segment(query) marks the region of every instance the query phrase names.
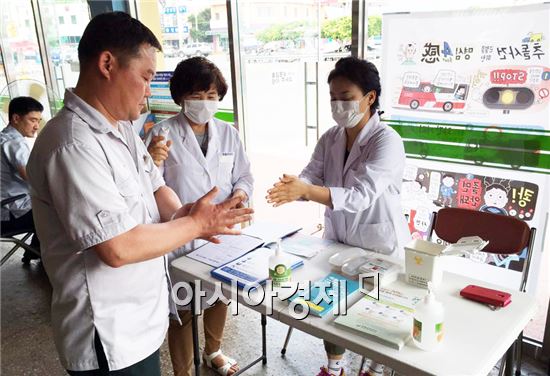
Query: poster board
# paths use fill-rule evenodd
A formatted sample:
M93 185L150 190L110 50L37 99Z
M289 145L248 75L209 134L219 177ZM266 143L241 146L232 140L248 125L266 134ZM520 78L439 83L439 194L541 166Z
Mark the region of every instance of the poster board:
M534 129L546 135L550 128L550 3L535 5L493 9L383 14L382 90L381 107L388 122L430 123L440 127L477 127L481 136L490 132L491 137L508 137L506 131L516 135ZM526 172L508 165L508 169L482 166L460 157L466 153L457 153L455 158L437 162L431 161L428 147L426 155L416 155L409 159L404 178L402 195L404 210L409 216L409 226L414 237L426 237L433 212L444 206L461 207L513 216L538 229L528 284L528 291L535 291L549 207L548 192L548 173L541 169L542 173ZM480 261L513 270L521 270L525 253L507 257L487 257ZM430 141L435 149L449 144L442 131L443 138ZM404 140L406 146L416 142L413 130ZM545 158L548 150L537 150ZM467 140L461 148L468 150Z

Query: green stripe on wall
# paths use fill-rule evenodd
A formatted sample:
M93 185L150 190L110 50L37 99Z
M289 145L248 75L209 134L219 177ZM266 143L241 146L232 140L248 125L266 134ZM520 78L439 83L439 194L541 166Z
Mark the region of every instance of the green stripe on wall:
M550 131L504 127L487 127L464 124L454 124L408 121L382 120L398 132L404 141L407 157L444 160L460 163L466 162L508 169L515 169L550 174ZM493 166L495 164L503 166Z
M234 115L233 111L229 111L221 110L222 111L218 111L215 115L216 118L229 123L234 123Z
M472 144L483 146L502 148L521 148L531 151L540 151L538 150L550 151L550 136L514 133L503 133L492 131L484 131L460 129L448 129L425 127L415 127L389 124L405 139L416 139L428 141L435 141L455 143Z

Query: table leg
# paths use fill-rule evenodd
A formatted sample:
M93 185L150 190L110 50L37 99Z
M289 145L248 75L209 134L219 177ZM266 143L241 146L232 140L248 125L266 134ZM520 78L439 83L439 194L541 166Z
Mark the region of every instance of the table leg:
M364 356L362 356L362 357L359 369L358 376L362 375L361 374L366 361L366 357Z
M284 357L286 353L288 344L291 337L291 335L293 331L293 327L289 326L289 328L285 339L283 348L281 350L281 356Z
M261 315L262 336L262 364L266 365L267 361L267 353L266 334L266 328L267 322L266 315L262 314Z
M518 337L516 341L516 364L515 375L517 376L521 376L522 356L523 336L523 330Z
M237 372L232 376L238 376L242 374L256 364L261 361L265 365L267 362L267 347L266 332L266 328L267 320L266 315L262 314L261 316L262 336L262 356L256 359L247 365L243 367Z
M200 354L198 330L198 316L195 312L194 306L195 302L194 295L193 293L191 301L192 328L194 360L195 376L200 376ZM195 291L195 286L192 282L190 285L193 292Z
M516 347L515 341L510 347L507 352L506 355L506 359L505 376L512 376L514 372L514 361L515 355L514 357L515 349L515 345Z

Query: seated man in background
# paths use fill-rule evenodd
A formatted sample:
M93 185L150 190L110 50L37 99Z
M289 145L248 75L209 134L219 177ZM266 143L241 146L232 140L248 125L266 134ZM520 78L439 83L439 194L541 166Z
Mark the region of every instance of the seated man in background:
M40 243L35 231L31 207L31 201L27 179L26 167L30 152L30 148L24 137L34 137L39 128L40 122L42 118L41 114L44 108L41 103L30 97L21 96L13 99L9 104L9 124L0 132L1 158L1 168L0 172L1 180L1 201L23 194L26 196L1 207L1 225L3 233L17 230L33 232L31 245L35 250L40 250ZM26 249L22 261L27 264L34 258L40 257Z

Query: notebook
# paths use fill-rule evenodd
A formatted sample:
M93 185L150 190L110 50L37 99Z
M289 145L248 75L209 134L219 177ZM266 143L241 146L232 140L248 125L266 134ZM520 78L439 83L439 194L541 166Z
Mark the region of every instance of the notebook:
M295 233L302 229L299 226L265 222L258 222L244 229L242 235L223 235L216 237L222 242L219 244L209 242L186 255L188 257L206 264L217 268L230 262L263 245Z

